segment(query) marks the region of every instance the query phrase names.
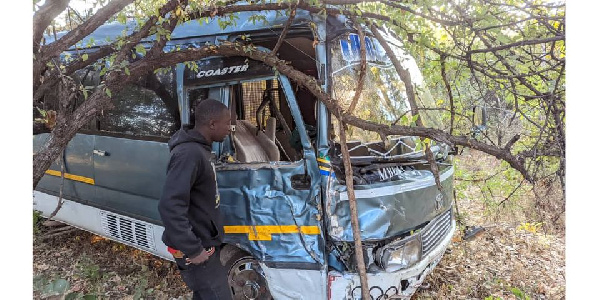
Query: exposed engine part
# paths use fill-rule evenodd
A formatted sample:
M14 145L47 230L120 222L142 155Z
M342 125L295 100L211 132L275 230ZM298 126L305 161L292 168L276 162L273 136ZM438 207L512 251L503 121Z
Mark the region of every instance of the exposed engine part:
M414 171L417 169L427 168L428 163L426 159L423 151L418 151L413 147L406 146L407 142L413 141L407 137L402 138L392 139L390 145L386 146L383 142L370 143L347 142L352 163L354 185L362 185L399 180L404 179L406 172ZM345 184L345 176L343 162L341 158L340 144L336 143L330 148L331 166L341 184ZM438 162L442 162L447 158L448 148L445 144L439 144L431 147Z

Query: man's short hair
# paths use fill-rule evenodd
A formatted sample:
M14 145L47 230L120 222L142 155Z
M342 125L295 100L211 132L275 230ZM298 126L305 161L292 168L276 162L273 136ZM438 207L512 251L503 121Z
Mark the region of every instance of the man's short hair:
M223 112L229 108L222 103L213 99L209 98L204 100L197 100L195 108L195 122L196 126L203 125L208 125L210 120L220 118Z

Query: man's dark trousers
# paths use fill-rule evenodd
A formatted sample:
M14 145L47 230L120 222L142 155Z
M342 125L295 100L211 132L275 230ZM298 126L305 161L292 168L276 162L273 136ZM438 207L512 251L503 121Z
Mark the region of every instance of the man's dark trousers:
M196 265L194 264L185 265L185 258L175 258L179 270L183 280L186 284L193 292L193 300L232 300L231 291L228 282L228 276L227 271L220 261L220 247L215 247L215 252L210 256L208 260L201 264Z

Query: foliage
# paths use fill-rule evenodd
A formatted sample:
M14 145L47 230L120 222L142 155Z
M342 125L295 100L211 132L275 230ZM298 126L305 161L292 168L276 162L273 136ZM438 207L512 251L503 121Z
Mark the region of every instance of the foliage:
M542 226L544 224L540 222L532 223L526 222L524 223L523 223L517 227L517 230L522 230L533 233L537 233Z
M531 298L519 289L515 287L514 287L510 289L512 290L511 291L518 299L523 300L528 300Z
M40 231L40 224L43 219L41 213L41 212L33 210L33 232L34 234L38 234Z
M36 276L33 280L33 287L34 291L41 291L42 295L46 296L63 295L69 288L69 283L66 279L59 278L51 280L44 276Z
M98 265L93 262L89 256L83 255L77 265L78 274L83 277L90 281L95 282L102 278L102 274Z
M450 130L450 119L454 118L452 131L467 134L478 124L473 124L473 108L480 105L487 110L488 122L484 138L490 143L501 147L517 134L521 137L513 146L514 151L532 150L544 144L546 148L564 150L564 113L565 79L564 75L565 55L564 28L565 7L563 1L504 1L484 0L476 2L431 0L412 1L410 8L419 13L409 13L404 9L384 9L387 5L383 3L369 3L362 5L364 10L383 14L396 21L390 25L405 43L406 48L417 60L437 104L437 109L443 110L443 118L446 129ZM563 173L564 165L559 156L540 155L531 159L527 166L540 177ZM454 100L451 108L449 99ZM517 43L532 44L521 46Z

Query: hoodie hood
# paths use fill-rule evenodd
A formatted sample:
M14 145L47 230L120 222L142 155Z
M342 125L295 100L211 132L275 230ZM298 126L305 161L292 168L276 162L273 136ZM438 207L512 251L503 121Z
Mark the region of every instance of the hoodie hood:
M203 135L189 126L186 126L174 133L168 143L169 149L171 151L177 146L184 143L189 143L191 142L200 144L209 151L211 150L211 146Z

